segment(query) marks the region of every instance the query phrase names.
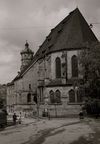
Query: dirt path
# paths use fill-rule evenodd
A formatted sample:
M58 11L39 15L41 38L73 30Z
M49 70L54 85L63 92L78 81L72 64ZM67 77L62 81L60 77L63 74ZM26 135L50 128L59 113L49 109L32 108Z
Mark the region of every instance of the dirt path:
M87 122L86 123L90 126L93 131L93 133L91 133L87 136L89 137L83 137L83 136L79 138L79 139L71 143L72 144L100 144L100 119L92 119L91 121Z
M96 130L95 131L94 135L92 132L88 137L89 138L83 137L81 137L77 140L69 144L100 144L100 131Z
M87 125L87 123L74 122L69 124L64 124L56 128L46 129L41 131L40 130L38 134L32 137L30 137L30 140L26 143L22 143L25 144L93 144L88 142L90 142L90 141L86 139L88 134L88 138L90 134L94 134L94 130L93 132L89 125Z
M72 122L74 123L66 124L65 124L56 128L49 129L40 131L39 133L41 134L39 136L38 134L35 140L32 140L32 136L30 139L27 143L23 143L26 144L43 144L45 142L46 138L59 134L60 134L65 131L64 127L67 126L68 126L72 125L70 126L75 125L81 122Z
M59 119L55 119L53 120L49 120L31 121L27 123L9 128L5 129L4 131L0 132L0 143L3 144L43 144L100 144L100 137L99 139L100 133L100 120L97 120L85 119L81 121L78 119L65 119L57 120Z

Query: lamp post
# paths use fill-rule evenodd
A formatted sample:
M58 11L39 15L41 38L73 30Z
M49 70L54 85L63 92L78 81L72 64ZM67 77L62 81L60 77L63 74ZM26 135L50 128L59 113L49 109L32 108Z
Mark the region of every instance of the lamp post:
M77 98L77 94L78 88L77 84L78 86L77 81L74 81L73 86L74 91L75 95L75 101L76 103L78 99Z
M37 93L37 117L39 121L39 97Z
M53 104L55 105L55 116L57 119L57 106L56 108L57 103Z
M77 97L78 87L76 85L74 89L75 91L75 101L77 102L78 101Z
M45 108L46 112L45 110L47 116L48 116L49 121L50 119L50 112L49 105L49 101L48 97L46 97L45 102Z

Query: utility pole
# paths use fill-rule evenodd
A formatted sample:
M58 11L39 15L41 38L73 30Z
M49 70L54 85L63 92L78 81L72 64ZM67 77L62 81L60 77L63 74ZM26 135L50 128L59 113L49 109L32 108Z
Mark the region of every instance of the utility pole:
M57 107L56 106L57 104L55 102L54 106L55 104L55 116L57 119Z
M37 93L37 117L39 121L39 97Z
M76 82L74 82L73 86L75 94L75 102L77 102L77 95L78 87Z
M44 96L44 103L46 98L46 93L45 88L46 88L45 84L46 76L46 67L45 58L45 54L44 57L44 93L45 91Z
M67 58L67 53L66 51L65 58L65 65L66 63L65 67L66 77L66 83L67 85L68 75L68 71Z

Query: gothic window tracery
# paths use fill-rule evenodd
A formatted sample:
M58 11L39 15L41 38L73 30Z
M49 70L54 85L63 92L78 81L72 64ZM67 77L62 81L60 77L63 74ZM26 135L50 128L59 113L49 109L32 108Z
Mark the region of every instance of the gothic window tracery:
M56 78L61 78L61 61L59 57L57 57L55 61L56 74Z
M58 90L55 91L55 94L53 90L52 89L49 93L50 97L50 101L52 104L55 103L61 103L61 92Z
M72 77L78 77L78 59L76 55L73 55L71 59L71 63L72 71Z
M56 103L60 103L61 101L61 92L58 90L56 90L55 95L56 101L55 99Z
M50 101L51 103L55 103L55 99L53 90L52 89L49 93L50 97Z

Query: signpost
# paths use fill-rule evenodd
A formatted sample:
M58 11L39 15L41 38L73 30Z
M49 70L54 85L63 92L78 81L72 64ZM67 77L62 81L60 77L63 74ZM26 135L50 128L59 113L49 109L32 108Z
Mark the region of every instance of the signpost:
M57 103L53 104L55 105L55 116L57 119L57 106L56 108Z

